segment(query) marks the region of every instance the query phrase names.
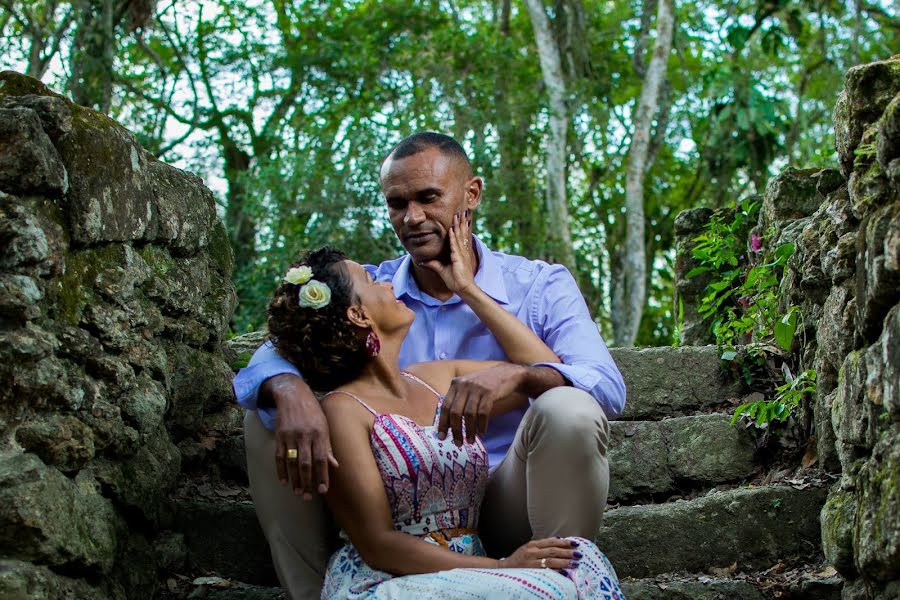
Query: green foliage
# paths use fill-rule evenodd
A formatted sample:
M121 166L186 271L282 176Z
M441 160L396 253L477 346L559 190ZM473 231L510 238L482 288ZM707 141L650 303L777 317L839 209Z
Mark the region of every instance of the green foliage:
M785 421L806 395L815 391L815 372L808 369L795 378L791 374L788 362L801 316L800 307L792 306L785 311L780 310L777 290L786 264L794 252L793 244L783 244L771 251L766 250L767 240L751 232L759 210L759 202L747 198L731 211L721 211L713 216L695 241L693 256L699 265L688 273L687 278L707 273L712 276L698 310L700 315L710 320L718 344L722 350L721 360L736 364L747 385L761 385L771 395L771 399L762 399L737 406L731 421L732 426L743 417L763 428L773 421ZM781 369L784 379L780 384L769 366L770 355L783 359ZM743 357L738 351L737 346L751 343Z
M495 249L548 259L543 164L549 125L546 96L529 16L521 3L472 0L437 2L350 0L339 2L260 0L157 3L143 21L132 22L130 12L145 4L112 0L118 22L106 47L112 51L112 116L127 126L152 154L201 176L216 194L237 259L235 277L240 304L231 326L237 333L262 326L276 276L300 249L331 241L361 261L376 262L402 251L386 220L378 183L379 162L392 145L411 132L427 128L447 131L463 141L486 185L476 224L479 234ZM648 295L637 344L666 345L678 327L673 306L673 221L680 210L761 192L774 164L833 162L832 107L850 65L891 55L899 45L894 8L860 12L860 7L833 3L686 0L677 4L677 24L666 84L667 128L653 132L654 161L647 172L644 194L647 225ZM563 54L569 108L568 197L578 279L590 308L607 335L624 255L623 179L646 55L635 51L652 47L653 14L646 2L557 2L550 11ZM0 62L3 67L32 73L60 92L73 93L73 57L86 56L87 22L76 18L77 3L26 0L0 3ZM747 292L767 287L767 274L759 272L755 289L719 289L713 299L735 311L720 335L738 340L761 322L781 323L786 314L763 314L764 303L749 312L733 304ZM726 255L747 256L746 248L717 248L742 287L748 275ZM779 327L781 342L789 338L790 319Z
M247 366L252 356L250 353L242 353L239 357L230 364L230 368L235 371L243 368Z
M786 421L801 404L808 395L816 394L816 374L814 370L810 369L805 370L796 377L792 377L789 370L785 367L785 382L775 388L775 397L769 401L764 399L742 404L737 406L730 422L733 427L742 417L764 428L774 421Z
M692 252L699 265L687 274L688 279L707 272L713 275L698 309L700 315L711 320L718 345L730 348L736 345L772 336L785 351L790 351L798 316L798 308L792 307L782 315L779 310L776 294L783 267L794 251L792 244L783 244L770 253L762 252L763 240L754 234L749 248L746 241L751 227L755 222L759 209L759 202L751 198L743 201L732 211L715 214L706 226L704 232L695 238L696 245Z

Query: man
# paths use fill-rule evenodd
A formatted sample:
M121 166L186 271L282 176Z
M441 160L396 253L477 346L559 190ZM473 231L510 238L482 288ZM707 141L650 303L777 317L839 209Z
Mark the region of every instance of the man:
M491 555L502 556L532 538L574 535L593 538L600 523L608 492L608 419L619 417L625 402L625 387L571 274L563 267L491 251L474 235L466 247L476 266L475 282L496 301L532 328L558 355L563 364L505 365L455 380L444 401L438 433L459 432L464 419L470 435L481 435L490 455L491 476L481 513L481 533ZM280 358L270 344L263 345L233 381L237 399L247 410L244 423L251 493L282 585L295 598L317 597L334 538L320 494L327 491L329 466L339 469L330 451L327 423L318 402L293 365ZM370 268L376 280L393 282L395 295L417 314L401 351L400 366L424 361L450 359L504 360L505 356L496 340L465 304L447 289L438 271L449 267L448 235L455 214L471 215L480 203L483 183L473 172L463 148L451 138L437 133L419 133L404 140L393 149L381 166L381 183L392 225L408 255ZM490 420L490 429L484 430L494 401L509 394L518 378L525 378L535 400ZM292 480L294 495L286 484Z

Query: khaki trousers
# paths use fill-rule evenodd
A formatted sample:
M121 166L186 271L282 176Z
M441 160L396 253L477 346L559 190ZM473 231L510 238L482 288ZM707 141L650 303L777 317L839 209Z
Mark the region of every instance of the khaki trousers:
M593 539L599 528L608 493L609 471L606 455L609 436L609 426L603 411L589 394L571 387L560 387L548 391L535 400L522 419L507 455L491 474L480 515L480 533L490 556L506 556L528 540L556 536L577 536ZM290 486L280 484L274 467L275 437L262 424L255 412L246 412L244 423L250 489L260 523L268 541L280 583L292 600L319 597L328 558L338 543L336 533L323 500L317 496L309 502L293 494Z

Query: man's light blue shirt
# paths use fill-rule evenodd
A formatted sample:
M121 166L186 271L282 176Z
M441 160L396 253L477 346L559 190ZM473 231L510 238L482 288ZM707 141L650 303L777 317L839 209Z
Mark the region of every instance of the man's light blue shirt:
M573 277L565 267L491 251L475 237L480 262L475 283L497 302L531 328L561 358L562 364L538 363L558 370L573 386L589 393L599 402L609 420L620 416L625 404L625 387L621 376L604 342ZM470 308L456 295L443 302L420 291L412 274L409 255L374 266L365 265L377 281L392 281L395 296L415 312L416 317L402 346L399 358L401 368L420 362L449 359L506 360L506 355L495 338ZM257 410L264 425L274 431L276 409L257 407L259 388L267 378L286 373L299 375L297 368L278 354L268 341L256 351L246 368L240 370L233 382L237 402L247 410ZM492 419L483 441L490 455L490 466L497 466L512 442L519 423L527 408L523 408Z

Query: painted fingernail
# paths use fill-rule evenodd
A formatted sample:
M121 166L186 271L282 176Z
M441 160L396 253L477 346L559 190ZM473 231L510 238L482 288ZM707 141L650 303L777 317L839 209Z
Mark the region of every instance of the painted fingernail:
M569 577L568 576L568 572L564 569L558 569L557 572L559 572L561 575Z
M575 547L579 546L579 542L575 540L571 540L570 542L571 546Z
M571 568L576 568L579 566L579 562L574 560L569 562L569 564Z
M574 551L572 554L572 556L576 559L580 559L584 556L583 555L582 553L578 551Z

